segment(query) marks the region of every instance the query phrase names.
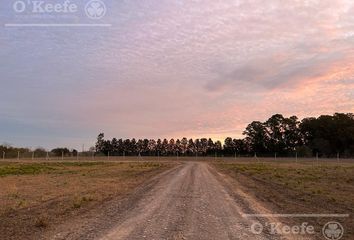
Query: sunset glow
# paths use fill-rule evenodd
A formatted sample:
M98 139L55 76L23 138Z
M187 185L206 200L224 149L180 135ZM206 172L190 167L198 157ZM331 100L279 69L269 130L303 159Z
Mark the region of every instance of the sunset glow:
M339 112L354 112L354 2L349 0L293 1L269 1L215 0L195 1L186 0L168 1L155 0L145 1L132 0L126 1L106 0L107 14L104 21L113 26L105 28L7 28L0 26L0 70L1 76L0 99L0 141L31 147L75 146L92 146L98 133L105 132L107 137L130 138L153 138L212 137L217 140L227 137L242 137L242 133L247 124L254 120L263 121L275 113L302 117ZM5 22L13 21L12 5L9 0L9 5L0 9L0 18Z

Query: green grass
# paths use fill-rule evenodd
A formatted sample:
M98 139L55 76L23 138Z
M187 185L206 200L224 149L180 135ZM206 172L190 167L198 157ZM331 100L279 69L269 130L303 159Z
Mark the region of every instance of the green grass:
M12 164L10 165L0 166L0 177L11 175L33 175L37 174L50 172L56 170L53 167L41 164Z
M110 163L98 162L60 162L56 163L4 163L0 164L0 177L16 175L28 175L49 174L54 173L58 174L71 173L76 173L77 171L70 170L69 167L73 167L79 169L85 167L90 167L103 165L107 165Z
M0 177L22 175L27 175L50 174L75 174L81 172L79 171L88 170L92 167L106 168L112 167L123 166L126 170L127 173L131 172L135 173L136 170L153 169L159 168L165 165L161 163L148 162L136 163L119 163L97 162L54 162L52 163L44 162L42 163L0 163ZM84 176L90 172L86 171L82 173ZM97 171L97 168L94 170Z

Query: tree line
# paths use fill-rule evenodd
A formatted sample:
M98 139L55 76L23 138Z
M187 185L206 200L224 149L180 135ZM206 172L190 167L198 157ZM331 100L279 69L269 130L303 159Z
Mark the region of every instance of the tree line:
M120 139L114 138L110 140L106 140L103 133L99 134L95 146L88 152L80 153L80 156L91 156L93 153L97 155L126 156L135 156L139 155L146 156L174 156L178 155L183 156L223 156L255 156L273 156L275 155L287 157L294 157L296 153L300 157L310 157L318 154L321 157L335 157L339 155L342 157L354 157L354 114L350 113L337 113L331 116L326 114L316 118L313 117L300 120L296 116L286 117L280 114L275 114L264 122L254 121L247 126L243 133L244 138L240 139L229 137L226 138L222 144L220 141L214 141L210 138L192 139L183 138L181 139ZM26 148L18 148L5 144L0 146L0 157L13 158L17 158L19 154L21 158L29 158L33 156L37 158L54 157L74 157L79 154L77 150L65 148L55 148L48 152L46 149L40 147L33 150Z
M104 132L98 135L95 147L96 153L101 154L115 156L134 156L138 155L145 156L174 156L178 155L187 156L213 156L215 155L234 156L235 154L243 156L274 156L275 153L279 156L290 157L296 154L301 157L309 157L317 155L324 157L334 157L339 154L342 157L347 157L354 156L354 115L351 113L336 113L332 116L328 115L323 115L317 118L313 117L304 119L300 121L297 116L286 117L277 113L264 122L254 121L247 126L243 133L244 139L236 139L231 137L227 137L222 144L220 141L214 141L210 138L192 139L183 138L181 139L120 139L114 138L110 140L104 140Z
M20 148L14 147L8 144L2 144L4 145L0 145L0 158L19 158L17 157L24 158L30 158L34 157L36 158L57 157L73 157L77 156L78 152L78 151L74 149L70 150L67 148L55 148L49 151L43 148L39 147L33 150L32 150L28 148Z

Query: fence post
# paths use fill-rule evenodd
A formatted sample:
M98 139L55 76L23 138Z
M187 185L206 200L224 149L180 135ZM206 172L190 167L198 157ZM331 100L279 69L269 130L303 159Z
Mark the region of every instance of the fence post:
M316 156L317 165L319 162L319 155L317 151Z
M260 163L260 161L257 156L257 153L255 151L254 158L258 161L256 162Z
M296 163L298 163L298 153L296 151Z
M20 157L20 151L18 151L18 156L17 158L19 161Z
M34 160L34 156L35 152L33 150L32 155L32 160Z
M5 158L5 151L3 151L3 161Z

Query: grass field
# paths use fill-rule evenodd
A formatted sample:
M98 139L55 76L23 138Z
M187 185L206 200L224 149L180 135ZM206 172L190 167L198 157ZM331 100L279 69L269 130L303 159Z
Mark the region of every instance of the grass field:
M4 239L25 239L28 234L34 239L43 232L60 224L66 220L96 207L112 199L118 199L131 193L135 188L154 176L176 165L179 161L203 161L208 162L219 170L237 181L242 189L279 214L350 214L350 218L342 218L338 219L326 218L288 219L290 223L308 222L320 225L333 220L340 222L345 228L347 236L354 237L354 222L352 214L354 213L354 162L350 160L335 160L319 159L289 159L221 158L211 158L195 157L183 158L169 157L152 158L147 157L141 158L129 157L125 158L111 158L109 162L106 158L93 160L89 159L78 161L60 161L56 160L48 161L43 160L0 161L0 230Z
M315 161L303 161L299 163L295 163L294 159L289 159L282 161L272 161L262 160L252 163L244 159L240 159L236 161L219 161L213 164L220 170L238 181L246 191L252 193L256 198L276 211L275 214L348 214L351 216L344 218L310 218L288 219L290 223L309 222L316 225L322 225L329 221L336 221L342 223L345 229L347 238L354 237L354 222L353 218L354 208L354 164L349 161L340 163L328 160L319 162Z
M150 162L52 162L25 162L0 162L0 231L3 239L23 239L29 233L33 236L38 232L59 224L66 219L85 211L113 198L121 197L129 193L137 186L153 176L173 166L173 163Z

